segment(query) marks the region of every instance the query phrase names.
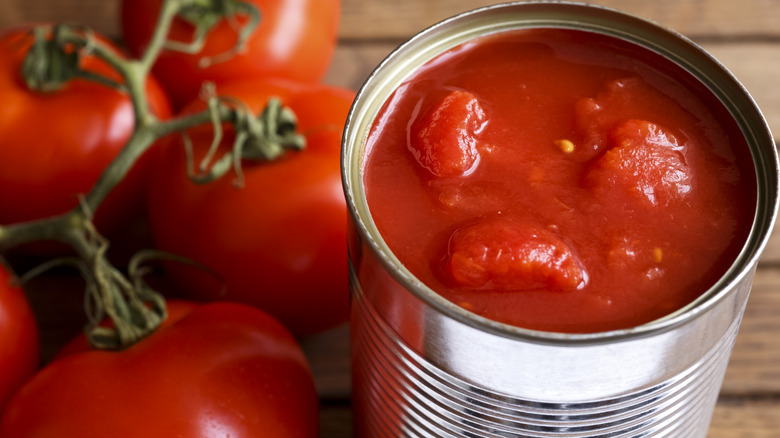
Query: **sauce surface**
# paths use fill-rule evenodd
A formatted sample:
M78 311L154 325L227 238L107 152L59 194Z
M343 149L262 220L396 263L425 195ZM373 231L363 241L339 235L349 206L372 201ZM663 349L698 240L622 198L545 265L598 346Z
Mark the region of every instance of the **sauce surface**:
M755 176L750 155L740 131L718 100L692 77L645 49L605 36L575 30L535 29L505 32L479 38L440 55L413 74L388 99L374 123L368 139L364 169L365 192L372 217L389 248L414 275L448 300L487 318L530 329L560 332L594 332L632 327L662 317L693 301L726 271L746 240L755 210Z

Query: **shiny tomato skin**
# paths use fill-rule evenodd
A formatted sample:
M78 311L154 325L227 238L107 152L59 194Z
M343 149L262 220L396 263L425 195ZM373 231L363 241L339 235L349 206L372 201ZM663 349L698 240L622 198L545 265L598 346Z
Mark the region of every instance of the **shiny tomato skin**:
M0 412L1 414L6 404L16 390L29 378L33 375L38 365L39 353L39 343L38 330L33 313L22 290L17 287L11 285L11 277L8 271L0 263L0 340L0 398Z
M72 80L59 90L50 92L33 91L25 86L19 68L32 42L31 25L9 29L0 36L0 93L4 97L0 109L0 206L0 224L10 224L62 214L78 205L78 194L86 194L97 181L100 175L128 141L134 128L134 117L131 101L126 93L84 80ZM147 153L137 162L135 167L107 198L95 214L95 221L101 231L108 234L121 231L143 206L149 158ZM148 98L153 112L162 118L169 117L171 110L168 98L154 78L150 78L147 87ZM81 67L119 81L118 75L105 63L92 56L82 58ZM105 38L98 36L101 41L108 42Z
M299 131L306 134L307 146L302 152L293 151L273 162L243 162L244 188L235 188L236 175L231 171L220 179L204 185L196 185L187 178L184 144L177 137L162 152L152 175L148 203L150 227L157 249L184 256L213 270L222 283L202 269L180 264L168 264L167 271L181 287L197 299L238 301L256 306L272 314L298 336L319 332L345 321L348 316L348 286L346 240L346 208L340 177L340 141L342 128L354 95L352 91L327 86L284 81L228 83L216 91L220 94L241 99L256 113L263 108L269 96L278 96L295 112L299 120ZM210 125L190 132L197 163L211 143L213 133ZM227 125L221 153L232 144L232 131ZM195 102L186 112L203 107L203 102Z
M72 354L52 362L25 385L11 401L0 423L0 437L56 436L61 438L121 437L186 437L190 438L223 436L238 437L316 437L318 428L318 400L310 370L302 351L290 333L274 319L258 309L235 303L212 303L192 309L186 315L125 350L118 352L92 350Z
M259 8L261 15L260 23L248 41L244 50L226 61L216 63L204 68L199 65L201 57L211 57L228 52L235 44L237 33L228 21L223 20L211 31L201 52L190 54L168 50L161 53L155 64L154 72L169 93L176 107L180 107L198 95L203 81L207 80L219 84L230 81L252 79L264 77L282 77L300 81L315 82L322 78L329 67L337 41L341 7L341 0L249 0L245 2ZM158 17L161 0L123 0L121 6L122 35L129 50L133 55L139 56L148 44ZM178 18L173 23L169 36L170 41L191 42L194 26ZM242 17L236 19L240 23L246 22Z

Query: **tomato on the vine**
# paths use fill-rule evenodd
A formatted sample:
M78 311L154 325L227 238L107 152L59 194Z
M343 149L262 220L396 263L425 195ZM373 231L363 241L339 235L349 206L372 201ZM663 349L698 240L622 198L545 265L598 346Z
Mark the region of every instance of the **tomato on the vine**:
M279 322L260 310L238 303L213 303L200 306L185 305L183 312L176 310L177 303L171 303L172 313L179 316L137 343L119 352L97 350L75 351L50 363L23 386L11 400L0 422L0 437L56 436L60 438L121 437L207 437L221 436L242 437L316 437L318 430L318 400L310 368L302 351L290 333Z
M32 376L38 366L39 350L39 343L38 330L33 313L22 290L12 285L10 273L0 263L0 414L13 394L26 380Z
M244 187L235 188L236 174L232 171L215 181L202 185L195 184L187 177L187 157L183 140L177 136L161 150L152 173L148 202L149 222L155 244L159 249L186 257L211 269L219 279L201 269L182 264L168 265L168 272L182 288L198 299L238 301L256 306L272 314L299 336L319 332L345 321L348 315L348 283L346 237L347 215L340 174L340 142L343 126L354 95L352 91L319 84L306 84L279 80L228 83L216 89L219 95L241 99L256 115L264 108L270 95L278 97L297 114L299 131L305 135L307 143L305 150L289 152L272 162L242 162ZM206 125L189 132L196 164L207 153L214 134L212 126ZM235 136L230 126L226 125L221 147L229 149ZM202 110L206 103L197 100L184 111Z
M185 316L196 307L200 305L199 303L192 301L176 299L166 299L167 317L161 323L160 328L167 327L173 324ZM58 360L64 357L83 352L88 351L92 348L86 335L83 334L72 339L61 348L57 352L52 360ZM111 326L111 321L107 317L101 326Z
M175 105L179 107L197 96L203 82L207 80L220 84L228 81L264 77L281 77L295 80L315 82L322 78L330 64L337 41L341 7L341 0L244 0L260 10L260 22L243 50L226 60L220 60L205 67L200 65L202 59L217 57L230 52L238 38L238 27L248 22L245 16L237 16L232 20L224 19L211 30L202 49L194 54L168 50L160 53L153 71L169 93ZM162 0L123 0L121 6L122 35L129 51L134 55L140 55L148 44L155 28ZM178 17L173 23L169 35L169 40L185 43L193 40L194 26Z
M3 101L0 112L0 224L11 224L65 213L78 205L78 195L88 193L103 171L126 143L134 129L134 116L131 100L125 92L83 79L72 79L59 89L50 91L34 91L27 87L21 73L22 63L33 42L32 26L24 26L6 30L0 37L0 91ZM148 157L144 156L95 213L95 221L101 231L109 234L124 228L135 210L143 206ZM147 92L151 108L159 117L169 117L171 111L168 98L153 77L148 80ZM92 55L84 55L79 63L81 68L117 81L122 81L108 64ZM105 43L105 38L98 36Z

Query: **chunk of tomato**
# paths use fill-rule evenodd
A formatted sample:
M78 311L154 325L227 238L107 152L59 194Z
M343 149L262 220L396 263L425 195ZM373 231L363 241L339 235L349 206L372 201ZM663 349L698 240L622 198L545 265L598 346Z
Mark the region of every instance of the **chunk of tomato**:
M552 290L574 290L584 285L587 281L587 272L572 248L551 231L538 225L501 218L480 220L463 226L456 230L450 238L446 268L455 282L462 286L473 288L488 289L525 290L546 288Z
M637 199L642 204L650 206L664 206L684 197L691 191L692 177L684 155L686 148L669 132L662 127L644 120L628 120L615 127L609 134L609 148L593 165L588 174L588 180L593 185L595 190L618 190L632 199Z
M484 111L476 97L469 92L456 90L451 92L412 125L409 149L419 164L436 177L454 177L470 173L479 162L479 153L477 149L477 134L483 129L487 119Z

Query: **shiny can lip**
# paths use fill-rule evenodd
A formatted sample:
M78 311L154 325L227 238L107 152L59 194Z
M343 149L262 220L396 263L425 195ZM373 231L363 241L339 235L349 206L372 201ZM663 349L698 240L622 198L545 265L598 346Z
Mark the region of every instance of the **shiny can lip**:
M491 6L455 16L421 32L394 51L373 72L359 92L347 121L343 142L342 173L350 215L350 255L353 295L352 323L354 392L358 432L371 436L441 436L704 436L749 292L758 258L768 239L778 212L778 161L772 137L765 120L747 91L719 62L687 38L642 19L610 9L570 2L518 2ZM408 75L436 55L475 37L509 29L556 27L596 32L642 45L679 65L699 80L722 101L740 127L751 150L756 171L757 203L753 228L739 256L724 276L695 302L663 318L631 329L588 334L567 334L533 331L496 322L474 315L439 296L408 273L384 243L371 218L362 185L363 147L373 120L386 98ZM367 269L375 274L369 279L360 273Z

